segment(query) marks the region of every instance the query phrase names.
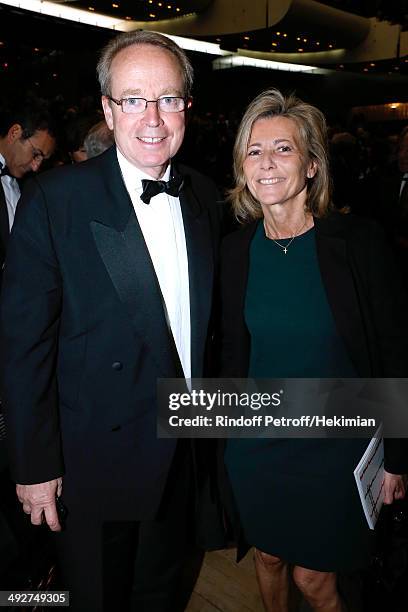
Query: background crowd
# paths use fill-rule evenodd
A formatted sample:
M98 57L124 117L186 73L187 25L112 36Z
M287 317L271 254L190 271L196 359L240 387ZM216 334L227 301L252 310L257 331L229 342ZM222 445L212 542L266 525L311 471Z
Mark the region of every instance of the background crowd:
M408 172L408 128L397 121L393 124L369 123L363 114L339 121L337 117L329 123L330 160L333 184L333 201L337 208L377 220L384 228L401 255L404 267L408 269L408 260L406 254L408 241L407 212L402 212L408 205L403 202L408 196L403 192L404 174ZM41 106L49 116L49 120L56 137L56 146L52 156L42 162L39 171L66 164L79 163L102 152L113 144L113 137L104 120L99 100L90 95L80 99L76 105L67 105L61 95L49 100L36 98L30 95L26 99L27 107L37 109ZM232 186L232 148L243 108L227 108L224 112L195 110L194 105L189 117L186 136L178 157L181 161L192 165L214 180L223 194ZM0 111L10 105L10 100L2 99Z

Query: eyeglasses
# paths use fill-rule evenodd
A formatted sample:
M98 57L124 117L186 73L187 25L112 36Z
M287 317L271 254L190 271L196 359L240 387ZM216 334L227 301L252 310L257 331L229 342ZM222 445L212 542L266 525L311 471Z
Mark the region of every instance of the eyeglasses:
M192 101L190 97L186 99L182 97L166 96L160 98L156 100L147 100L143 98L135 97L124 98L119 100L115 99L110 96L105 96L110 100L122 108L122 111L127 114L137 114L142 113L146 110L148 103L155 103L159 112L172 113L176 113L184 110L191 107Z
M30 139L31 138L27 138L28 142L29 142L32 149L33 159L33 161L40 162L38 161L42 162L46 157L46 155L40 150L33 145Z

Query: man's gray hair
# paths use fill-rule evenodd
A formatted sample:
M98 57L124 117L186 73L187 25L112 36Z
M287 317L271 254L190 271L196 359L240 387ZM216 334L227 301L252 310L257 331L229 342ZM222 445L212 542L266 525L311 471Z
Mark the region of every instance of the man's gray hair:
M140 30L119 34L109 42L102 51L97 66L97 73L102 95L112 96L111 85L111 75L110 71L112 62L115 56L124 49L133 45L150 45L162 48L173 54L178 62L183 75L184 85L184 94L186 97L190 96L193 82L193 68L185 52L174 42L168 37L155 32Z
M110 130L105 120L103 120L91 127L84 140L84 147L86 151L88 160L102 153L114 144L114 140L113 131Z

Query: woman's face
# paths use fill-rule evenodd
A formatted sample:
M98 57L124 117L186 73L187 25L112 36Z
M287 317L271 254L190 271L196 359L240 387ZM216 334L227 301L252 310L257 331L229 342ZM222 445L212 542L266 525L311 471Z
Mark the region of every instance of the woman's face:
M304 206L306 202L306 190L307 178L312 178L316 172L316 164L302 160L302 153L299 147L299 131L295 122L291 119L285 117L278 116L258 119L253 125L243 169L248 188L254 198L264 206L283 205Z

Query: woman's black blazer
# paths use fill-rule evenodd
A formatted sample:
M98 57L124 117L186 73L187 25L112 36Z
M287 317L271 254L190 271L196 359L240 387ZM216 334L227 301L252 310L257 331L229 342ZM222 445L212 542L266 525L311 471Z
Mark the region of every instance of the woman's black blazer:
M318 260L323 283L336 325L359 376L401 378L408 377L408 301L395 259L380 227L370 220L334 212L323 218L315 218L315 235ZM227 236L223 241L221 267L222 321L222 377L246 377L248 372L250 347L250 336L244 320L244 309L248 275L250 244L257 226L256 221ZM408 472L407 442L389 438L385 443L385 470L399 474Z

